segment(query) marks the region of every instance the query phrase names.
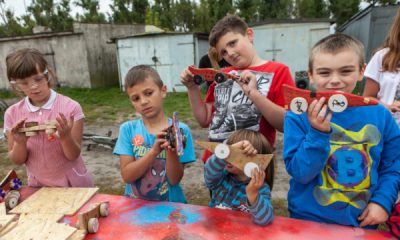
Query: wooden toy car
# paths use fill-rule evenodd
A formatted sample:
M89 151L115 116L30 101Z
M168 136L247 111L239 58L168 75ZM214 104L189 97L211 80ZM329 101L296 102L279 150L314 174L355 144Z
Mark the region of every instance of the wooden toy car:
M53 121L49 121L43 125L39 125L38 122L26 122L24 126L24 128L19 129L19 132L24 133L25 133L26 136L33 136L37 135L37 133L41 131L45 131L46 134L51 135L55 133L57 131L55 123L57 122Z
M22 186L22 182L17 176L16 172L12 169L1 182L0 185L0 200L4 201L7 208L8 209L12 209L17 205L21 195L19 191Z
M213 152L217 158L223 159L236 167L240 169L244 172L246 176L251 177L251 173L254 168L259 168L264 171L266 169L273 157L273 154L257 154L253 156L249 156L245 154L243 154L241 150L237 148L232 147L227 144L223 143L214 142L196 141L197 144L208 150Z
M283 88L285 101L285 108L288 109L297 114L301 114L307 111L308 105L315 99L319 99L324 96L328 101L328 108L333 112L340 112L344 111L347 107L362 106L377 105L378 101L372 98L364 97L344 92L336 91L313 91L301 89L291 86L283 84Z
M109 214L109 202L105 201L106 202L100 202L93 205L92 206L88 211L81 213L78 216L78 220L76 224L78 229L83 230L89 233L95 233L98 231L99 227L99 223L98 218L101 217L107 217Z
M199 85L205 81L210 81L208 82L216 81L217 83L221 83L227 80L228 79L237 79L240 77L235 75L219 71L212 68L196 68L196 67L192 65L188 67L189 71L194 75L193 78L194 82L198 85Z
M174 147L175 148L178 155L178 156L182 156L183 154L184 149L185 141L186 140L183 133L183 129L179 127L179 124L178 113L174 111L172 121L172 125L167 129L167 133L165 137L165 138L169 143L169 145Z

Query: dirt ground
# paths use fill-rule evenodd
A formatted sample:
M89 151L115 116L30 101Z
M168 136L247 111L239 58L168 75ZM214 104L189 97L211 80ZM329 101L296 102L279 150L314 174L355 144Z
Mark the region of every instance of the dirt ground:
M94 143L89 140L83 140L82 154L85 162L94 179L95 184L102 190L107 193L122 194L124 186L120 173L119 166L119 161L118 157L114 156L110 147L99 145L91 145L88 150L88 145ZM181 183L189 204L207 205L209 201L209 192L204 183L203 170L203 163L200 159L203 149L196 145L195 148L197 161L186 165L183 179ZM282 149L282 134L278 134L275 152L275 161L276 165L275 174L275 182L272 194L273 199L277 208L286 209L286 200L288 189L288 176L285 169L281 155ZM0 177L5 175L11 168L16 168L18 175L24 179L26 178L24 167L12 165L6 157L6 141L0 139ZM108 124L106 125L98 124L85 125L85 133L92 133L105 136L108 131L112 131L112 137L118 137L119 124ZM207 130L194 126L190 122L192 135L195 140L207 140ZM4 130L0 128L1 133ZM281 214L286 215L284 211Z
M110 187L123 189L123 183L120 175L118 158L112 154L112 150L103 146L92 146L89 152L86 147L91 141L84 141L84 145L83 156L88 167L93 175L95 183L101 186L105 183ZM195 148L197 159L197 161L186 165L183 179L181 183L189 203L203 205L207 205L209 198L209 193L204 183L203 170L203 163L200 158L203 150L202 148L196 145ZM276 166L275 173L275 181L274 188L272 192L272 197L275 199L286 199L289 186L288 183L289 177L285 170L282 158L282 134L279 133L277 139L276 148L274 152L275 156L275 162ZM118 137L118 126L89 125L85 127L85 132L105 135L108 131L112 131L112 137ZM193 138L197 140L207 140L207 130L196 127L192 127L191 130Z

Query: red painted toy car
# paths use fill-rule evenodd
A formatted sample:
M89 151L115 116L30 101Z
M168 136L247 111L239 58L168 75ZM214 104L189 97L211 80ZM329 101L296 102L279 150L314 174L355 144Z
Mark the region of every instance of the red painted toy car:
M4 201L7 208L9 209L13 209L18 203L20 197L20 193L19 191L22 186L22 182L21 181L17 176L16 172L12 169L1 182L0 185L0 201Z
M285 102L285 109L289 109L297 114L301 114L307 111L308 105L315 99L319 99L324 96L328 101L328 108L333 112L342 112L348 107L360 106L377 105L378 101L372 98L364 97L348 93L337 91L313 91L301 89L291 86L284 84L283 87Z
M210 81L208 82L216 81L217 83L221 83L227 80L228 79L236 79L240 78L238 76L216 70L212 68L196 68L196 67L192 65L188 67L189 71L194 75L193 79L196 84L199 85L205 81Z

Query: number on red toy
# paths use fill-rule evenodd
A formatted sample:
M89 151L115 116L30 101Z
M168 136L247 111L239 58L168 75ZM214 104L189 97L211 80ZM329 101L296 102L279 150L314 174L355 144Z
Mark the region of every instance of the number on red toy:
M293 98L290 103L290 107L291 111L295 113L296 114L301 114L306 112L308 107L308 104L306 99L302 97L295 97L297 98Z
M328 105L329 109L333 112L342 112L347 108L348 104L347 98L344 95L340 94L335 94L331 96L328 101Z

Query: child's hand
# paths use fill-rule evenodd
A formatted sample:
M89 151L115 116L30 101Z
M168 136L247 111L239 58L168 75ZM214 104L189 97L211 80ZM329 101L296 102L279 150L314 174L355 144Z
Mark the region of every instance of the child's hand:
M26 120L26 118L22 120L20 120L15 126L14 125L10 131L13 136L13 141L17 143L22 145L26 145L26 144L28 137L26 137L25 133L21 133L20 134L19 129L23 128Z
M156 135L156 139L154 143L152 148L154 152L158 153L156 154L158 155L161 151L165 149L169 149L170 147L169 143L168 142L165 138L166 134L166 129L163 129L163 131L157 134Z
M316 98L310 105L307 112L308 114L308 119L312 127L322 132L329 132L331 131L330 126L330 122L332 115L332 111L327 114L326 114L328 110L326 104L324 104L325 100L326 100L324 96L318 100Z
M388 106L389 110L393 113L398 112L400 111L400 101L394 101L393 104L389 105Z
M56 122L57 133L56 136L58 136L60 140L63 140L68 138L71 137L71 131L74 123L74 119L73 116L70 116L70 121L67 120L64 114L60 113L58 117L56 117L57 124Z
M248 140L244 140L236 143L232 144L232 148L233 147L241 149L244 154L249 155L253 155L257 154L257 151Z
M361 220L360 227L363 227L369 225L374 225L383 223L387 221L389 217L388 213L385 210L385 209L378 204L372 202L368 204L368 205L364 210L362 214L358 218L359 222Z
M265 172L261 170L258 168L254 168L252 171L252 177L249 183L246 187L246 192L248 200L251 206L252 205L255 203L255 202L259 193L259 189L263 186L265 178Z
M239 84L242 88L246 96L248 96L250 95L252 91L257 91L257 80L255 74L248 70L246 70L241 73L240 78L238 81Z
M194 81L193 79L193 75L189 70L187 67L181 74L180 76L181 80L181 83L187 87L188 89L193 87L197 86Z

